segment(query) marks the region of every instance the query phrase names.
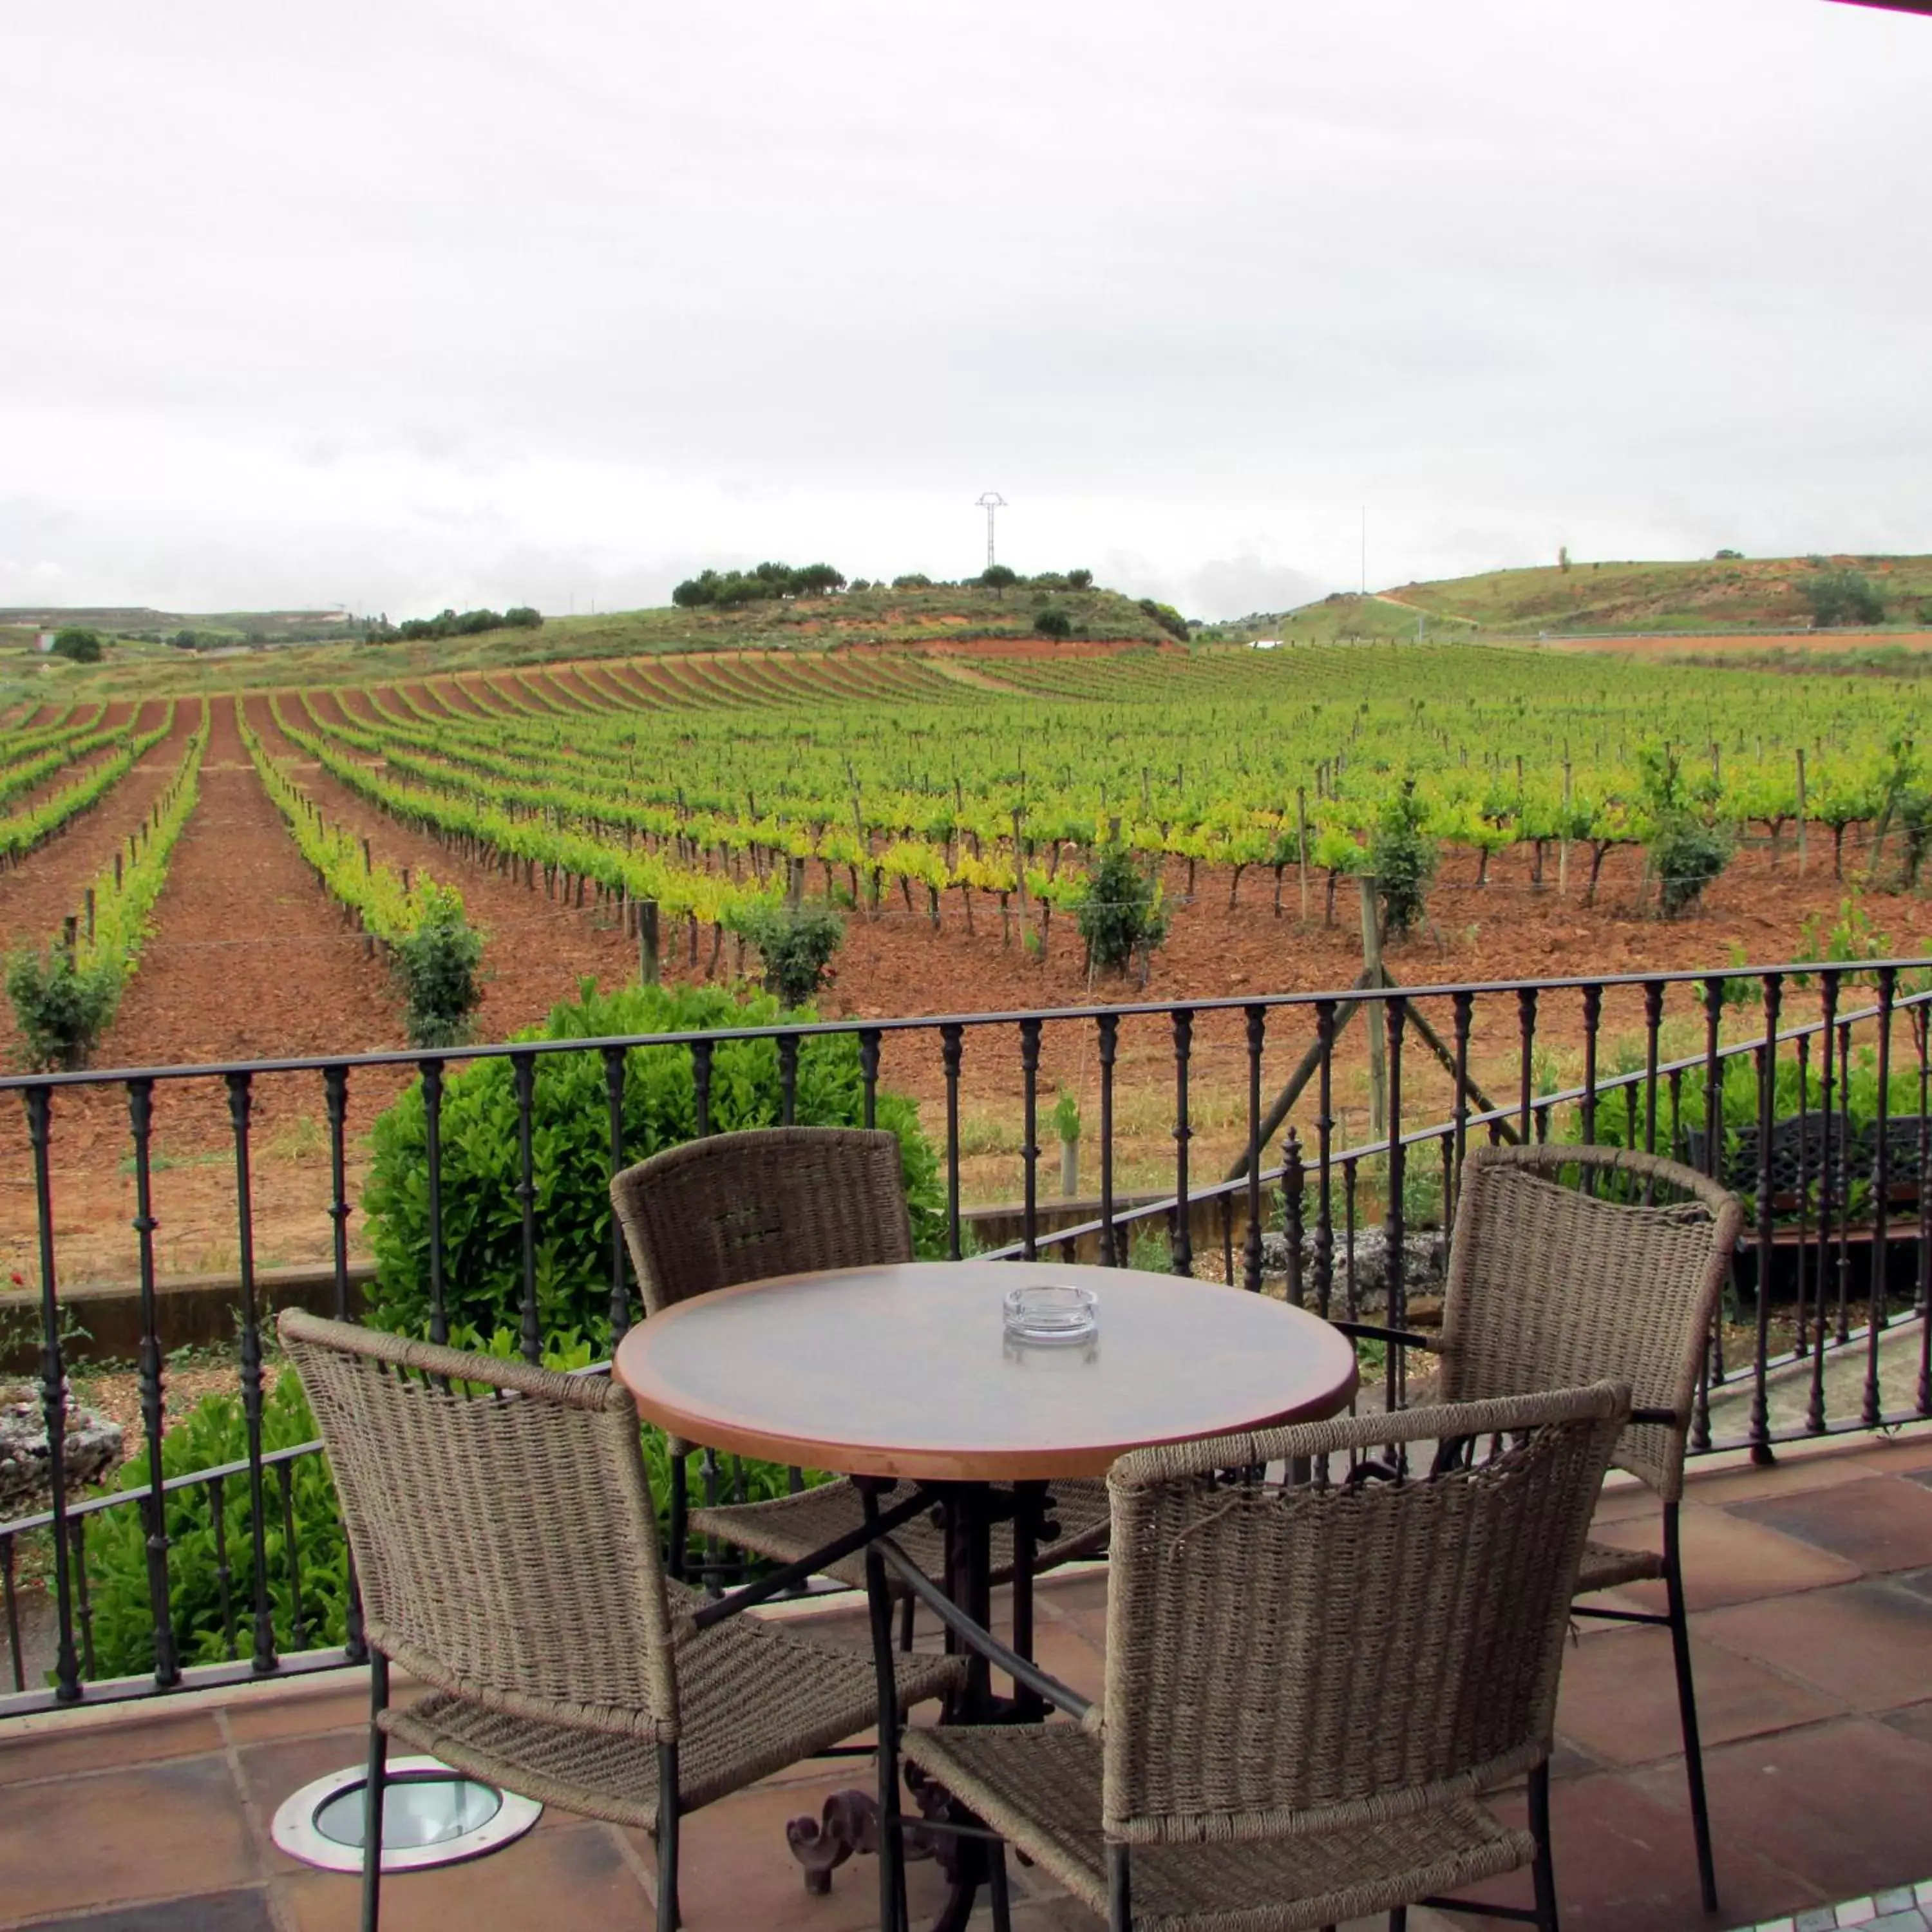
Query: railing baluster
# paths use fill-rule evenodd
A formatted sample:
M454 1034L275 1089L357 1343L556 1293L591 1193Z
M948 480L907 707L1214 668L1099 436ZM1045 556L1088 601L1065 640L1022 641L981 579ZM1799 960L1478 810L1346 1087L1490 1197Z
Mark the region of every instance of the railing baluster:
M516 1191L521 1206L521 1351L525 1360L534 1364L541 1361L542 1343L536 1279L536 1186L534 1176L533 1129L536 1058L525 1051L511 1054L518 1107L519 1179Z
M1192 1024L1192 1011L1177 1009L1172 1016L1175 1072L1175 1113L1173 1136L1175 1148L1176 1206L1171 1246L1171 1265L1175 1274L1190 1276L1193 1270L1190 1193L1190 1145L1194 1133L1190 1124L1190 1084Z
M1801 1031L1796 1042L1798 1071L1798 1139L1796 1203L1798 1238L1795 1274L1796 1287L1794 1354L1801 1359L1808 1354L1808 1252L1811 1234L1811 1213L1810 1035Z
M432 1057L420 1062L425 1124L425 1171L429 1252L430 1340L442 1346L448 1341L446 1291L446 1258L443 1219L441 1133L444 1088L444 1062Z
M1826 1426L1825 1371L1834 1217L1837 1210L1835 1050L1837 1036L1838 974L1828 970L1820 976L1820 1160L1817 1247L1815 1274L1815 1334L1805 1426L1808 1433L1823 1433Z
M56 1622L56 1684L58 1702L74 1702L82 1696L74 1645L71 1582L66 1532L65 1423L67 1406L56 1262L50 1162L51 1090L40 1086L28 1089L25 1096L33 1156L41 1304L41 1414L47 1440Z
M860 1030L860 1057L863 1100L862 1124L870 1130L877 1126L876 1109L880 1054L881 1033L877 1028L864 1028Z
M789 1034L780 1036L778 1043L781 1105L780 1125L788 1126L795 1124L799 1048L798 1036Z
M1724 1064L1720 1057L1722 1021L1724 1010L1724 982L1714 975L1705 982L1705 1103L1706 1153L1704 1170L1707 1177L1723 1182L1729 1170L1725 1154L1725 1124L1724 1102Z
M1584 1039L1583 1093L1580 1105L1582 1139L1586 1144L1596 1142L1600 1040L1604 992L1600 985L1586 986L1582 991Z
M949 1258L956 1260L962 1258L961 1207L959 1086L964 1028L957 1022L950 1022L941 1027L942 1057L945 1086L947 1237Z
M625 1048L607 1046L602 1051L606 1090L610 1174L614 1180L623 1168L624 1106L626 1067ZM630 1325L626 1249L621 1225L614 1210L610 1215L611 1256L611 1286L609 1312L614 1342L622 1339Z
M1850 1341L1850 1233L1853 1138L1851 1112L1852 1024L1841 1018L1838 1028L1840 1078L1839 1160L1839 1198L1840 1204L1837 1249L1838 1297L1836 1339L1841 1346Z
M1533 1059L1537 1022L1538 996L1536 988L1527 986L1519 988L1517 994L1520 1040L1519 1136L1524 1144L1530 1143L1532 1130L1532 1106L1533 1094Z
M15 1539L12 1534L0 1533L0 1593L3 1593L14 1691L22 1693L26 1689L23 1653L16 1590Z
M1866 1428L1876 1426L1882 1414L1880 1358L1881 1333L1889 1324L1888 1295L1890 1156L1889 1102L1894 1002L1897 988L1894 969L1882 966L1877 970L1878 997L1876 1059L1877 1094L1871 1172L1873 1209L1865 1375L1861 1420Z
M1038 1141L1038 1076L1041 1040L1041 1022L1035 1018L1018 1022L1022 1078L1023 1256L1029 1262L1038 1258L1037 1168L1040 1150Z
M153 1236L158 1224L153 1212L152 1153L154 1082L143 1076L127 1082L134 1155L137 1212L133 1223L138 1237L142 1330L138 1353L138 1380L150 1478L144 1514L146 1521L146 1557L151 1610L154 1618L154 1677L158 1688L170 1689L181 1680L172 1621L162 1450L164 1418L162 1357L158 1335Z
M1248 1154L1246 1173L1247 1220L1244 1257L1244 1286L1257 1293L1262 1288L1262 1251L1261 1144L1262 1059L1265 1036L1266 1008L1252 1003L1245 1007L1247 1062Z
M249 1132L252 1101L251 1077L245 1072L231 1072L226 1078L235 1150L242 1260L240 1376L246 1434L251 1514L254 1526L254 1668L263 1674L277 1667L268 1577L264 1522L262 1446L263 1382L261 1337L253 1273L251 1193Z
M1384 1269L1386 1316L1390 1327L1400 1330L1406 1327L1406 1150L1402 1138L1402 1054L1408 1017L1408 1000L1397 995L1384 1002L1383 1016L1387 1034L1388 1142ZM1390 1346L1386 1402L1390 1409L1401 1406L1406 1389L1406 1351L1398 1346Z
M697 1138L707 1138L711 1132L710 1099L714 1043L708 1038L700 1036L693 1040L691 1048L694 1086L694 1132ZM874 1125L868 1106L867 1126Z
M331 1170L331 1199L328 1212L331 1220L335 1319L344 1321L350 1318L346 1227L351 1210L346 1196L346 1128L348 1069L338 1065L323 1069L326 1109L328 1125Z
M1337 1012L1337 1002L1326 999L1316 1003L1318 1054L1316 1128L1318 1176L1313 1246L1314 1273L1318 1311L1327 1319L1332 1309L1334 1249L1332 1190L1333 1134L1333 1057Z
M1646 984L1644 989L1646 1041L1645 1126L1644 1151L1652 1155L1656 1153L1658 1113L1658 1070L1660 1062L1659 1044L1664 992L1664 982L1653 980ZM1646 1186L1646 1201L1648 1202L1654 1190Z
M1118 1045L1118 1016L1105 1011L1097 1018L1100 1149L1100 1260L1104 1266L1124 1265L1126 1257L1114 1222L1114 1173L1113 1120L1114 1074Z
M92 1680L97 1674L92 1604L87 1574L86 1541L86 1516L79 1514L69 1519L72 1533L71 1570L74 1579L81 1645L81 1664L85 1676Z
M1467 1150L1468 1126L1470 1113L1468 1090L1470 1048L1474 995L1464 989L1456 993L1452 1000L1454 1070L1454 1126L1450 1150L1454 1186L1445 1182L1443 1213L1445 1230L1452 1224L1456 1196L1459 1194L1461 1166Z
M278 1466L283 1514L286 1554L288 1564L291 1607L290 1652L297 1653L308 1648L308 1627L304 1614L299 1543L294 1504L296 1464L292 1459Z
M1301 1307L1305 1303L1304 1265L1304 1198L1305 1179L1298 1134L1292 1125L1286 1136L1282 1182L1284 1228L1287 1255L1286 1298L1290 1306Z
M1915 1405L1921 1415L1932 1414L1932 994L1922 994L1912 1010L1918 1073L1918 1119L1917 1142L1918 1206L1917 1269L1915 1307L1920 1322L1920 1353Z
M232 1661L239 1658L232 1596L232 1574L228 1553L226 1514L226 1483L224 1477L218 1473L211 1477L208 1484L215 1561L216 1579L226 1656Z
M1773 1131L1776 1118L1777 1030L1781 1006L1782 977L1769 973L1762 978L1763 1040L1756 1051L1759 1112L1759 1150L1756 1197L1756 1339L1748 1430L1752 1462L1762 1467L1774 1461L1770 1442L1767 1376L1772 1272L1774 1254Z

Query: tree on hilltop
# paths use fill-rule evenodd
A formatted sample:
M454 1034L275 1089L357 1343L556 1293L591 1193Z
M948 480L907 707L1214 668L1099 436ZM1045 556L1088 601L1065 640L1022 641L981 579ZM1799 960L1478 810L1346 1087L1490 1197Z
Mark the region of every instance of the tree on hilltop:
M995 563L988 566L980 574L977 580L980 586L992 590L1003 600L1004 590L1018 581L1017 573L1008 566Z

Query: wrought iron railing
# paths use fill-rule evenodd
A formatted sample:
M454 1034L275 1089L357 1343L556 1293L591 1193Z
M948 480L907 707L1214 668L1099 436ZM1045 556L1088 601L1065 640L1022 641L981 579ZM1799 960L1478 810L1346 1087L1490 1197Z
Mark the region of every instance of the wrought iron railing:
M1164 1265L1264 1289L1272 1276L1289 1299L1381 1333L1388 1354L1367 1399L1400 1405L1408 1388L1404 1334L1427 1313L1408 1270L1412 1221L1431 1217L1446 1242L1463 1153L1477 1139L1606 1139L1680 1156L1692 1147L1692 1119L1725 1120L1729 1069L1742 1064L1756 1103L1740 1133L1698 1136L1699 1165L1732 1180L1741 1148L1751 1150L1748 1225L1730 1316L1714 1330L1693 1426L1693 1453L1743 1448L1768 1462L1782 1442L1932 1418L1932 1102L1925 962L1898 960L1397 988L685 1033L0 1078L24 1103L32 1173L40 1403L47 1430L48 1506L0 1525L10 1696L0 1684L0 1714L351 1663L364 1654L350 1588L345 1642L306 1648L296 1471L320 1444L262 1447L266 1310L256 1262L254 1096L267 1081L318 1082L327 1130L333 1312L352 1312L349 1102L352 1082L420 1076L425 1110L430 1330L448 1332L441 1123L452 1070L507 1059L516 1100L522 1351L539 1354L538 1256L542 1239L533 1106L539 1067L554 1055L598 1055L604 1072L611 1171L624 1164L627 1056L637 1047L669 1047L688 1055L698 1133L712 1132L712 1063L727 1041L776 1041L780 1120L794 1118L802 1043L830 1034L856 1040L864 1120L874 1120L886 1055L902 1070L937 1047L945 1252L958 1257L971 1240L962 1186L962 1087L969 1066L1011 1075L1019 1118L1019 1238L992 1252L1010 1258L1089 1252L1125 1264L1142 1229L1165 1234ZM62 1457L70 1396L53 1154L66 1107L84 1092L119 1091L127 1106L138 1265L140 1431L150 1471L162 1471L166 1337L154 1239L157 1094L213 1083L225 1094L233 1167L238 1391L247 1425L244 1456L140 1486L70 1497ZM1098 1211L1070 1226L1048 1214L1040 1186L1042 1046L1072 1031L1094 1046L1097 1091ZM153 1669L136 1678L98 1674L87 1539L104 1511L142 1513ZM221 1661L184 1664L172 1628L167 1495L212 1490ZM1173 1187L1127 1205L1117 1184L1116 1105L1124 1084L1160 1087L1171 1108ZM1193 1106L1204 1042L1238 1071L1244 1133L1239 1160L1213 1179L1198 1174ZM621 1235L611 1218L606 1307L616 1335L638 1314ZM246 1486L248 1548L229 1550L222 1499L230 1484ZM1342 1096L1366 1081L1372 1126L1366 1138L1346 1132ZM1796 1150L1779 1145L1780 1080L1796 1070ZM1372 1223L1380 1234L1380 1288L1365 1295L1359 1253ZM1605 1070L1606 1015L1628 1013L1636 1034ZM1269 1054L1298 1049L1294 1076L1270 1102ZM295 1605L288 1638L278 1642L271 1600L280 1592ZM1666 1053L1666 1035L1700 1033L1697 1052ZM1772 1393L1790 1386L1803 1398L1780 1418ZM1732 1038L1740 1004L1754 1010L1747 1037ZM1842 1401L1835 1361L1859 1370ZM1135 1072L1123 1073L1121 1046L1141 1048Z

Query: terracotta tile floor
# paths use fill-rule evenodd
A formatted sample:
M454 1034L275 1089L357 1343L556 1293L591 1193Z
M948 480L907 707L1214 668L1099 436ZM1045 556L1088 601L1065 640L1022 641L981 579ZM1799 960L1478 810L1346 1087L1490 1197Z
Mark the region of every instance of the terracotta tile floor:
M1876 1924L1932 1866L1932 1434L1792 1455L1780 1470L1709 1469L1694 1478L1686 1549L1724 1912L1711 1922L1698 1911L1667 1643L1661 1631L1585 1622L1566 1662L1553 1814L1566 1932L1668 1932L1673 1928L1850 1923L1828 1908L1851 1900ZM342 1932L356 1924L356 1881L298 1867L268 1843L273 1810L296 1785L362 1756L362 1686L346 1675L151 1709L86 1712L0 1728L0 1928L56 1926L94 1932ZM647 1839L551 1813L525 1840L477 1864L394 1880L386 1889L384 1924L392 1932L562 1931L650 1924L652 1863ZM871 1860L842 1868L826 1897L808 1898L784 1844L783 1825L870 1772L860 1763L805 1766L700 1813L686 1823L685 1906L692 1932L862 1932L878 1922ZM1042 1590L1038 1649L1051 1669L1096 1690L1104 1633L1105 1576L1090 1572ZM1024 1870L1016 1874L1015 1926L1031 1932L1090 1932L1096 1922ZM1615 1492L1605 1498L1603 1532L1622 1542L1644 1539L1652 1513ZM916 1923L930 1920L940 1893L930 1864L914 1867ZM1504 1922L1413 1912L1412 1932ZM860 1641L860 1621L848 1612L814 1618L827 1632ZM1521 1882L1499 1881L1492 1899L1527 1903Z

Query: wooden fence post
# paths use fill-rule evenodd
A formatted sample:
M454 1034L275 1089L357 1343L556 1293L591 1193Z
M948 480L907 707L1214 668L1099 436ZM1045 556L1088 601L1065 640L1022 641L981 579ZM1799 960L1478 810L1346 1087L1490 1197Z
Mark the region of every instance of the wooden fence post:
M1807 820L1808 814L1806 756L1802 747L1796 752L1796 802L1798 864L1801 878L1804 874L1807 867Z
M1388 1090L1385 1028L1382 1002L1366 1004L1364 1016L1368 1030L1372 1138L1380 1141L1386 1132ZM1367 987L1379 987L1383 982L1380 926L1377 901L1378 880L1373 874L1358 874L1364 964L1363 980Z
M656 985L660 981L659 922L658 904L653 900L646 898L637 902L640 977L644 985Z

